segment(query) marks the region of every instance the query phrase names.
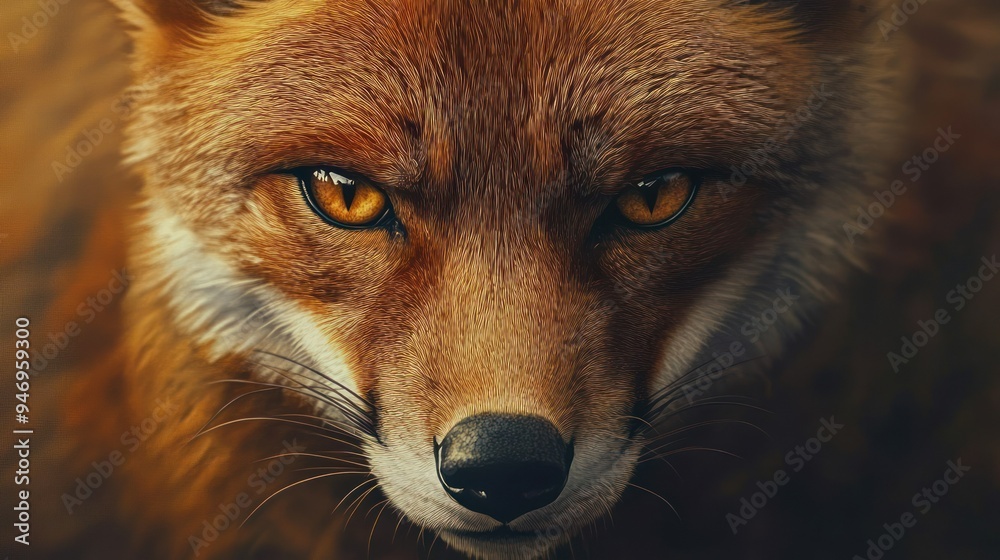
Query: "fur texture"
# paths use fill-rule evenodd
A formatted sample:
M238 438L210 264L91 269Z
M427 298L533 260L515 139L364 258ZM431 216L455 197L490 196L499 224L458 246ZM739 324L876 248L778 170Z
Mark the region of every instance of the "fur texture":
M625 488L643 442L630 428L641 401L698 364L695 359L734 311L757 314L760 298L789 285L812 301L844 267L839 227L884 142L876 132L880 101L872 80L883 62L866 42L873 31L857 13L839 9L812 34L800 30L790 10L709 2L628 3L602 13L584 3L481 5L426 4L364 5L273 1L207 23L155 3L131 12L140 40L140 79L128 158L145 175L144 214L131 255L138 279L132 293L131 366L149 400L180 381L148 371L196 342L187 384L234 375L213 362L220 357L245 358L248 346L282 355L315 368L372 402L379 439L364 443L365 457L390 504L414 522L474 556L540 555L561 542L537 540L563 512L576 511L567 535L609 510ZM499 525L450 501L436 478L432 445L460 420L480 411L528 414L549 418L577 449L567 488L557 501L510 524L518 536L495 543L464 535ZM317 163L349 169L385 186L407 234L404 241L376 231L342 232L316 219L296 194L297 180L280 171ZM671 167L706 170L694 208L672 228L640 232L596 226L611 194L645 174ZM792 133L775 139L746 185L727 191L728 170L751 160L805 106ZM246 342L236 332L256 317L265 320ZM212 433L190 457L211 457ZM254 377L279 382L265 365ZM194 416L208 423L209 406ZM232 433L217 434L235 448Z
M151 1L121 6L135 39L135 86L130 93L126 160L143 180L129 235L130 285L121 350L59 395L79 403L107 389L114 415L96 428L86 412L66 420L85 459L116 447L121 427L146 419L166 395L174 410L128 459L101 500L132 537L123 547L175 557L329 557L351 546L337 520L375 483L389 508L465 553L480 557L540 556L549 552L616 507L647 441L631 431L645 401L709 359L748 316L759 316L783 289L802 299L752 352L776 359L783 338L838 288L859 252L845 241L843 225L874 188L885 184L885 162L894 154L888 120L890 66L874 18L881 7L844 2L740 3L694 0L591 6L583 2L478 4L289 2L278 0L205 8L194 1ZM530 413L549 418L578 449L567 488L556 502L513 523L531 537L490 544L460 534L497 525L450 502L435 477L431 443L464 417L482 411ZM333 229L310 213L287 169L319 164L353 169L385 187L407 233L404 241L379 230L352 232ZM615 191L649 172L671 167L701 170L705 178L693 208L675 225L653 232L594 227ZM296 486L256 510L270 494L305 477L286 469L238 517L249 524L207 540L203 526L249 488L253 462L283 453L292 440L314 457L295 455L295 468L339 468L350 473ZM345 422L342 407L303 394L302 387L336 382L367 402L377 438L357 432L358 441L330 442L330 432L265 420L222 424L228 420L298 414ZM72 542L94 532L84 524L57 542ZM292 365L253 350L279 354L318 371ZM750 162L755 170L734 183L734 172ZM208 425L221 426L191 440Z

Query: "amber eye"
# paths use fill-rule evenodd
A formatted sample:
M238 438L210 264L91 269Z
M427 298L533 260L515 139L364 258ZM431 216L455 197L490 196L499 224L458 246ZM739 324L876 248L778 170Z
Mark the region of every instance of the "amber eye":
M660 227L668 224L679 218L693 200L697 187L697 182L690 174L680 170L667 170L650 175L619 194L615 201L619 213L629 225L637 227Z
M390 206L387 196L380 190L363 179L351 178L325 168L306 168L297 174L307 201L314 211L327 221L341 227L352 229L359 229L373 227L379 224L390 211Z

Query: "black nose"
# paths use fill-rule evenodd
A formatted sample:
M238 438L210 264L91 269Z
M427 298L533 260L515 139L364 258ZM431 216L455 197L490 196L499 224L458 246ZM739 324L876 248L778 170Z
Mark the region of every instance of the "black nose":
M464 419L451 429L440 444L436 453L439 477L446 491L459 503L470 510L487 515L503 523L507 523L526 513L540 508L554 501L565 485L572 457L572 446L567 445L551 423L539 417L492 414L483 414Z

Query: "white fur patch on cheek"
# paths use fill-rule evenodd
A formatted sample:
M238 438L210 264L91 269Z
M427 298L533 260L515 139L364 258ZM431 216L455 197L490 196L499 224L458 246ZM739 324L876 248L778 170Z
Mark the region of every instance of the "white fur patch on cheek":
M712 337L727 327L727 320L733 310L745 301L754 281L773 256L773 250L764 243L764 248L753 255L746 256L741 264L732 268L725 276L716 282L698 300L675 334L668 340L664 348L660 365L655 375L651 392L656 392L689 372Z
M321 321L265 281L247 276L226 261L223 256L209 252L205 245L180 217L167 208L165 203L153 199L149 203L146 224L150 230L144 244L153 250L136 258L144 264L142 273L152 276L149 283L167 295L178 329L209 350L212 360L259 350L278 354L314 368L356 392L354 379L341 353L322 327ZM259 367L259 374L275 381L278 376L268 367ZM274 360L268 360L272 366L280 365Z

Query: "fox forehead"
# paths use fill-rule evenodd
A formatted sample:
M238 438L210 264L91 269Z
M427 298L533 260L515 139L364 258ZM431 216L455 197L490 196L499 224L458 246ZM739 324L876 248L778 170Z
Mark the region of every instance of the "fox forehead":
M491 176L533 185L554 181L570 166L584 187L606 187L667 166L717 167L744 161L750 149L772 135L777 122L809 94L811 65L808 49L791 41L787 25L772 13L705 0L645 1L605 3L580 1L502 3L281 1L271 0L219 21L212 41L165 55L179 61L169 94L184 97L186 129L205 130L211 134L185 135L183 146L188 150L201 141L205 152L226 153L243 177L277 168L321 163L352 169L384 185L402 188L419 184L421 189L489 188Z

